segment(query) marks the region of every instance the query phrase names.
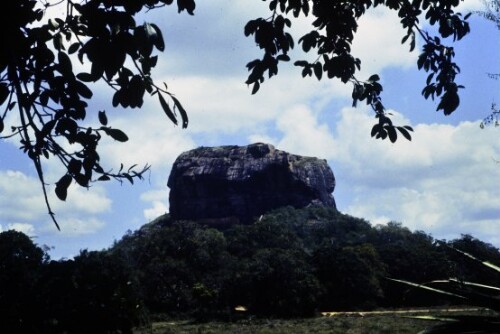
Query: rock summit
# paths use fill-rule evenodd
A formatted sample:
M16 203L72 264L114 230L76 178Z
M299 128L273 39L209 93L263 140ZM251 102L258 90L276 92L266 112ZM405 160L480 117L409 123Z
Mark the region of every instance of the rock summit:
M311 205L321 205L335 207L335 202L332 195L335 185L335 176L325 160L292 154L276 149L271 144L256 143L246 146L234 146L202 147L182 153L174 163L168 180L170 208L171 217L178 220L203 220L215 222L223 220L234 222L248 223L268 211L279 207L288 206L299 208Z

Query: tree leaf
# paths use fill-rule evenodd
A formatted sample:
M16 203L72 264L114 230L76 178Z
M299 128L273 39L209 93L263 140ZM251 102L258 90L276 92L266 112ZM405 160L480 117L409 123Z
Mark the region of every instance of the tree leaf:
M5 102L8 97L10 93L10 91L7 84L5 83L1 83L0 86L0 105L1 105Z
M139 26L134 29L134 36L135 42L141 55L148 58L151 54L153 49L154 41L156 37L156 31L151 27L149 23L145 23L141 26Z
M39 135L41 139L45 137L52 132L53 129L57 121L55 120L51 120L44 124L37 137L37 140Z
M372 75L371 75L368 80L370 82L376 82L380 80L380 77L376 74Z
M404 44L407 40L409 38L410 34L408 34L404 36L401 41L401 44Z
M73 54L73 53L77 52L80 47L80 43L76 42L72 44L71 44L69 48L68 47L68 52L69 54Z
M81 169L82 165L82 162L79 160L72 158L69 163L67 168L69 173L75 175L79 173Z
M110 177L107 175L103 175L101 176L96 180L101 181L106 181L110 180Z
M258 91L260 87L260 83L259 82L255 82L252 90L252 94L258 93L256 92Z
M128 174L123 174L124 177L132 184L134 184L133 178Z
M301 60L300 61L296 61L294 64L295 66L299 66L303 67L308 65L309 63L307 61Z
M410 134L407 129L406 129L403 127L397 127L398 131L409 141L413 140L412 139Z
M404 125L406 126L402 126L409 131L413 131L412 132L414 131L412 127L407 125Z
M433 72L431 72L428 76L426 80L426 84L429 86L430 85L435 73Z
M88 187L89 179L86 175L79 173L75 175L74 174L74 178L77 183L81 186L84 187Z
M395 143L397 140L397 133L394 126L390 125L384 127L386 128L390 141L393 143Z
M112 105L113 107L117 107L121 102L121 96L122 91L120 90L119 90L115 92L112 99Z
M70 59L66 53L61 51L58 54L58 62L59 60L58 68L59 72L64 75L68 75L73 72L72 71L72 64Z
M196 5L194 0L179 0L177 1L178 7L178 11L179 13L185 10L191 15L194 15L194 12Z
M80 81L87 82L91 82L95 81L95 77L92 74L83 72L82 73L78 73L76 76Z
M168 104L165 100L160 92L158 92L158 93L160 104L162 108L171 121L176 125L178 124L176 117Z
M59 24L56 20L52 19L49 19L48 22L48 26L51 31L54 31L59 28Z
M255 32L257 28L257 20L252 20L248 21L244 28L244 35L247 37Z
M323 70L322 64L320 62L316 62L314 66L314 72L318 80L321 80L322 76Z
M178 99L173 96L171 96L172 100L174 101L175 105L181 116L182 120L182 128L187 128L188 124L188 118L187 113L181 104Z
M100 111L98 112L98 116L99 122L102 124L100 125L106 126L108 122L107 117L105 113L105 111Z
M2 133L4 129L4 122L2 117L0 115L0 133Z
M154 40L154 44L156 48L160 51L164 51L165 47L163 36L161 31L157 25L156 24L150 23L151 27L156 31L156 39Z
M53 38L53 42L55 49L59 51L59 50L63 49L64 51L64 47L62 34L58 33L60 34L56 34Z
M88 99L92 98L93 94L93 93L83 82L79 81L75 81L76 89L79 95L83 97Z
M371 137L373 137L379 133L380 133L380 132L382 128L381 124L378 123L376 124L372 127L371 133Z
M290 61L290 57L289 56L285 54L282 54L277 56L277 60L281 61L285 61L286 62Z
M56 184L55 192L57 197L62 201L65 201L67 197L67 190L71 183L72 179L71 175L67 174L65 174Z
M411 37L410 48L410 52L411 52L415 49L416 45L416 43L415 34L413 34L411 35L412 39Z
M455 111L458 107L460 103L459 97L456 91L447 91L443 96L441 99L440 103L438 105L437 110L438 112L441 108L442 109L445 115L449 115Z
M107 127L101 127L101 131L102 130L109 136L116 140L121 142L125 142L128 141L128 136L122 131L118 129L114 129Z

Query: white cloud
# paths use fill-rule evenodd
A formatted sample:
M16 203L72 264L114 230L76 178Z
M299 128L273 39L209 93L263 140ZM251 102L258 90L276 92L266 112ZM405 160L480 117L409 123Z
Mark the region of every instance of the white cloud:
M74 182L68 189L68 195L65 202L58 200L54 194L53 189L50 189L51 199L51 203L53 203L54 209L59 213L81 212L83 214L96 214L108 212L111 210L112 202L102 185L98 185L92 186L88 189L81 187Z
M168 206L166 205L168 202L168 197L169 193L167 189L162 189L160 190L155 190L147 192L141 194L140 199L145 202L149 203L150 207L143 210L144 217L145 217L148 222L168 212Z
M33 221L47 212L44 206L44 202L40 184L36 179L29 177L19 171L7 170L5 171L0 171L0 219L6 223L14 221Z
M498 241L500 234L500 191L498 187L500 180L500 166L492 160L500 155L500 148L495 131L483 131L478 128L479 122L463 122L456 126L430 124L416 125L412 143L401 139L395 144L373 140L359 134L343 137L336 137L338 146L349 148L333 159L335 166L341 166L343 175L337 175L354 200L348 207L340 209L354 215L377 221L386 217L399 221L413 229L421 229L436 236L457 237L462 233L470 233L483 240ZM345 111L338 127L349 126L349 117L362 117ZM373 120L365 114L365 120L358 124L367 132Z
M168 212L168 209L166 205L162 202L158 201L153 201L155 202L152 202L153 207L144 210L144 217L145 217L147 221L151 221Z
M463 13L464 15L468 13L470 11L484 10L485 5L483 1L481 0L463 0L465 1L461 1L459 6L458 7L458 11Z
M6 230L13 230L24 233L28 236L32 236L35 235L35 228L32 224L22 223L10 223L9 225L8 223ZM3 230L1 224L0 227L0 232L4 231Z
M299 72L283 71L279 76L265 82L257 94L251 96L251 87L247 87L244 83L245 77L229 77L218 79L214 79L207 77L185 77L181 79L177 79L171 87L188 111L190 116L190 124L187 132L194 134L203 133L235 133L242 130L246 131L257 128L274 119L290 107L307 102L311 99L311 89L315 92L316 104L320 107L332 98L333 90L332 82L325 81L319 82L315 79L308 79L302 80Z
M8 228L12 228L27 233L35 233L35 226L40 227L43 222L47 222L50 227L39 229L43 232L57 233L48 213L39 181L19 171L8 170L0 172L0 220L6 223ZM64 234L71 234L71 235L92 233L102 228L104 224L93 216L110 211L112 201L101 186L94 186L90 192L74 184L68 190L68 199L64 202L60 201L54 194L52 186L48 186L49 201Z
M166 198L168 201L168 190L166 189L156 189L158 190L153 190L143 193L139 196L142 201L150 202L159 201L164 201Z
M276 120L276 127L282 134L278 147L294 153L328 159L337 179L337 188L334 194L338 203L349 203L344 207L340 206L339 210L357 217L362 217L376 224L392 221L399 221L413 230L422 230L436 237L449 239L468 233L498 246L500 238L500 188L500 164L494 161L500 159L500 144L498 140L498 129L492 128L480 130L478 122L463 122L456 126L432 124L419 124L414 127L413 140L409 142L401 136L395 144L370 138L370 130L376 119L365 109L344 108L334 131L318 121L319 117L306 107L298 107L289 110ZM392 111L395 124L408 124L401 114Z
M349 164L352 175L373 185L380 180L381 171L373 168L375 166L382 167L384 173L395 179L391 183L413 181L407 176L418 174L420 178L429 175L433 175L445 177L450 173L463 177L479 164L484 164L483 169L490 169L491 175L496 175L493 165L489 164L498 153L498 146L495 134L489 129L481 131L477 122L463 122L458 126L431 124L421 124L414 126L415 131L411 142L407 141L402 137L396 144L392 144L388 141L375 140L370 138L370 131L375 119L367 113L347 108L342 111L342 118L336 127L338 134L340 152L336 159ZM395 112L394 123L403 125L409 123L399 114ZM393 173L400 168L405 168L405 173ZM387 180L382 180L379 186L387 186Z
M322 158L332 157L334 155L335 143L328 125L319 123L311 110L304 106L299 106L289 110L279 117L277 121L277 127L284 135L277 145L281 149L289 151L297 154L309 156L316 156Z
M133 110L124 110L123 115L113 114L112 127L123 130L128 136L129 140L124 143L117 142L110 138L102 138L100 146L102 165L112 169L116 172L119 168L122 162L126 169L134 164L138 165L136 170L140 170L144 165L148 164L152 165L153 176L160 171L170 168L174 160L181 152L195 147L194 142L190 136L189 132L173 125L161 109L157 100L153 101L148 101L143 109L138 112Z
M258 133L256 134L252 134L247 137L249 143L259 143L257 142L264 143L268 143L274 145L276 145L277 141L279 140L266 134L262 134Z
M393 67L409 68L415 66L418 55L416 52L409 53L409 44L401 44L402 38L406 35L406 31L401 26L400 19L395 11L388 10L385 8L378 8L368 11L358 22L359 26L353 41L352 54L356 57L360 58L362 62L360 78L362 79L376 73L380 73L384 68ZM418 38L417 45L416 50L418 50Z

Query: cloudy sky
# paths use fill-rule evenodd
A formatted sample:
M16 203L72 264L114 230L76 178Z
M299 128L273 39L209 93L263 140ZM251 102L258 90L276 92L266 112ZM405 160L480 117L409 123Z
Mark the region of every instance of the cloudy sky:
M119 168L120 164L151 164L152 168L145 181L131 185L127 183L95 183L89 190L72 186L66 202L60 202L52 195L51 203L61 226L59 233L47 214L40 186L30 161L21 154L16 141L1 141L0 146L0 230L17 229L33 237L37 244L50 246L51 258L71 257L83 249L102 249L108 247L128 230L132 230L168 211L168 177L173 162L181 152L201 146L244 145L259 141L273 144L276 148L297 154L327 159L338 181L334 195L340 212L367 219L374 225L397 221L413 230L422 230L439 239L453 239L467 233L500 248L500 128L491 126L481 130L478 125L489 113L492 102L500 103L500 82L488 78L487 73L500 73L500 35L494 24L474 15L470 18L472 33L454 46L462 72L457 80L467 88L461 91L461 106L452 116L436 113L437 102L424 100L420 93L425 83L426 74L418 72L416 64L420 42L415 52L408 53L409 46L399 44L406 32L401 28L396 14L385 10L371 10L361 21L353 46L353 54L362 60L361 79L378 72L384 86L383 100L399 124L410 124L415 130L412 141L398 140L395 144L370 138L370 131L375 119L368 107L351 108L350 87L331 80L302 79L299 69L290 64L280 67L278 76L266 81L255 96L244 83L247 76L245 64L261 55L251 38L244 38L243 27L248 20L268 15L265 2L254 0L198 0L195 16L179 15L174 7L156 10L137 20L139 24L144 20L157 23L163 31L167 48L160 56L154 76L158 83L165 81L189 112L190 122L188 129L176 128L166 117L155 99L147 99L142 110L112 109L111 90L99 86L92 102L92 109L107 111L111 126L124 130L131 139L126 143L102 142L101 155L106 166ZM50 161L45 165L50 191L62 174L61 168ZM482 9L480 0L465 0L461 9L466 12ZM299 35L308 30L308 20L295 23L294 31ZM292 60L311 59L297 48L291 54Z

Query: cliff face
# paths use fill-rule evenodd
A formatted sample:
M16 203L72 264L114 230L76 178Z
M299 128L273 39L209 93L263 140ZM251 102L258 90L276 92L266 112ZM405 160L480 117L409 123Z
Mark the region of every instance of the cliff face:
M268 144L257 143L246 146L201 147L181 154L174 163L168 182L170 190L170 213L173 219L200 220L212 220L223 219L235 222L249 222L254 218L272 209L289 205L299 208L312 204L330 206L336 206L332 195L335 185L335 179L332 171L325 160L300 156L281 151Z

